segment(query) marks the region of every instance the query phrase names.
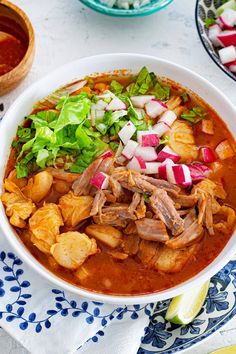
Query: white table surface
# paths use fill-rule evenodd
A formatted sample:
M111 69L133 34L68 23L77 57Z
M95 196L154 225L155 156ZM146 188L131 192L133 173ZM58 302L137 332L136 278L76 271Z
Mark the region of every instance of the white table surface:
M183 65L197 72L209 80L223 91L236 105L236 86L235 82L222 73L209 57L200 43L194 21L195 0L176 0L168 7L159 13L154 14L148 17L133 19L123 19L108 17L97 13L87 8L77 0L11 0L17 5L21 7L28 15L34 27L36 34L36 57L31 71L27 77L17 89L9 94L0 98L0 103L3 102L6 110L19 94L32 83L57 67L81 57L102 53L117 52L126 52L143 53L167 59ZM193 349L186 350L185 354L206 354L213 350L226 345L236 344L236 317L220 331L209 339ZM24 349L4 331L0 329L0 354L27 354Z

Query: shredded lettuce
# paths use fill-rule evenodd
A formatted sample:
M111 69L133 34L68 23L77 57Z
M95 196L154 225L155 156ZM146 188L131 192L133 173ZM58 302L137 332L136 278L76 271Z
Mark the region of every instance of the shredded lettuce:
M54 129L56 133L57 132L65 127L65 126L70 125L77 125L83 123L83 122L87 116L90 111L91 104L91 100L88 99L86 93L82 92L78 96L74 96L66 98L63 103L60 101L58 106L61 107L61 111L60 113ZM61 106L62 103L62 107Z
M121 117L123 117L127 115L127 111L125 110L114 111L116 112L109 111L105 112L104 117L101 119L97 119L95 122L95 126L98 131L103 135L105 135L107 132L114 124L115 123L119 121Z

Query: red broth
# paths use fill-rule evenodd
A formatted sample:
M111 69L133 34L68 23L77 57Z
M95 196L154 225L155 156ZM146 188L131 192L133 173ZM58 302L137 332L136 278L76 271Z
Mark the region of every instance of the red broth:
M25 34L19 25L15 21L5 17L0 16L0 32L7 34L1 41L1 34L0 37L0 76L5 74L15 68L20 62L23 58L27 50L28 44L28 40Z

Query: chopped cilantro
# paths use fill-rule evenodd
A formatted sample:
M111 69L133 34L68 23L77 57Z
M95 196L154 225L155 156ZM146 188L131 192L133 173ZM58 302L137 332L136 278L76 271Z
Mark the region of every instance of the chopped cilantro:
M200 107L192 107L189 112L181 114L181 118L186 120L194 124L198 123L201 120L205 117L207 113Z
M206 28L208 28L212 25L216 23L216 20L213 18L207 17L205 20L205 24Z

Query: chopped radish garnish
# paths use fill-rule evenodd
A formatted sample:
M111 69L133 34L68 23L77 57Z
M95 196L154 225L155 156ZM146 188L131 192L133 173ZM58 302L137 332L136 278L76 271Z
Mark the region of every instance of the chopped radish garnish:
M134 156L136 148L138 147L138 143L137 142L133 140L129 140L125 146L122 152L122 154L125 158L129 160Z
M167 146L166 146L158 153L157 157L157 161L160 162L162 162L167 159L171 159L174 162L178 162L180 160L180 156L173 151L172 149Z
M218 38L217 38L220 34L222 32L220 26L217 24L213 24L215 25L210 26L208 35L210 40L215 47L217 47L221 46L221 43L220 43Z
M225 47L232 46L230 45L236 46L236 30L227 30L222 32L217 36L217 37L223 47Z
M146 113L152 118L155 118L167 110L167 105L162 102L158 100L154 99L152 99L152 100L145 104Z
M159 168L161 165L161 163L157 162L146 162L146 167L144 171L145 174L158 174Z
M164 122L160 122L160 120L158 123L153 126L153 130L157 133L159 137L163 136L163 134L164 134L170 130L172 128L169 125Z
M192 181L198 181L204 179L205 177L200 169L198 169L194 164L192 165L188 165L190 172L190 176L191 174Z
M226 65L231 72L236 73L236 60L227 64Z
M190 170L187 165L181 164L180 165L176 165L170 166L172 165L167 165L167 180L171 183L177 184L182 186L185 187L186 187L192 184L192 179L190 174Z
M131 121L128 121L124 126L119 132L118 134L123 143L126 144L130 140L134 133L135 133L136 129L134 125Z
M107 188L109 184L109 176L106 174L102 172L97 172L93 177L91 180L90 184L94 186L99 189L107 189Z
M210 168L205 165L201 163L192 163L194 164L189 164L188 166L190 170L190 174L193 181L198 181L203 179L207 177L209 174L211 170Z
M162 122L166 123L170 128L171 126L177 118L177 116L173 111L167 110L169 111L165 111L162 115L158 122Z
M105 90L102 94L97 96L99 98L108 100L108 99L112 100L111 99L116 97L115 94L108 90Z
M132 170L139 171L139 172L145 170L146 168L146 164L144 160L143 161L142 157L135 155L132 159L127 165L128 169Z
M233 29L233 28L236 23L236 11L235 11L231 9L225 9L224 11L219 17L216 22L219 24L222 29Z
M209 167L202 163L196 162L188 166L193 166L201 171L201 173L205 176L203 177L207 177L209 174L211 170Z
M168 159L167 159L162 163L161 164L158 169L158 174L160 179L168 180L167 179L167 166L170 165L174 165L174 162L172 160Z
M157 153L154 147L146 147L138 146L135 152L135 155L141 156L144 161L155 161L157 157Z
M119 97L114 97L111 101L106 107L106 109L107 111L112 110L112 111L121 110L125 110L127 108L125 103L118 98Z
M102 100L99 100L95 105L97 109L104 110L107 106L108 104Z
M234 156L235 154L235 153L230 144L228 140L225 140L218 144L215 150L215 151L221 160L223 160Z
M131 97L131 101L134 107L139 108L144 108L145 104L149 102L150 101L156 97L152 95L144 95L142 96L135 96Z
M226 64L231 62L235 60L236 60L236 50L234 46L232 45L221 49L220 49L218 53L219 53L220 59L222 63L222 64Z
M214 128L213 121L209 119L203 119L202 122L202 132L206 134L213 135L214 133Z
M100 156L100 158L104 158L103 159L113 156L113 153L109 150L107 151Z
M201 147L200 149L200 153L202 158L204 162L209 163L214 162L216 159L215 155L211 148L207 147Z
M137 139L138 143L142 146L158 146L159 144L159 139L158 134L154 131L138 131L137 134Z
M153 131L154 129L157 133L159 137L160 137L168 131L173 123L177 118L177 116L173 111L167 110L169 111L165 111L161 116L161 117L157 123L153 127Z

